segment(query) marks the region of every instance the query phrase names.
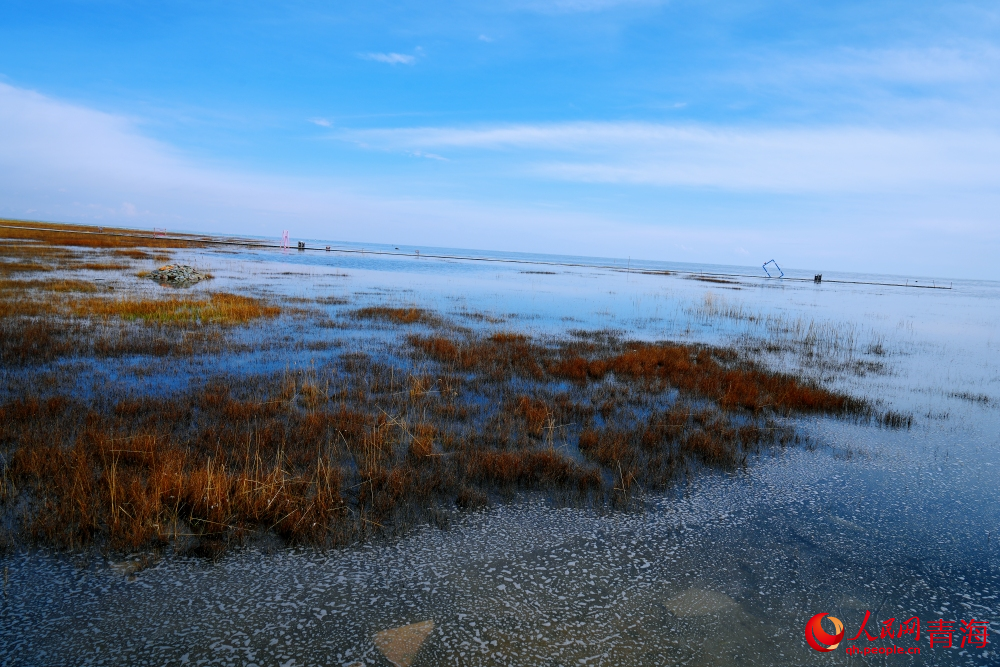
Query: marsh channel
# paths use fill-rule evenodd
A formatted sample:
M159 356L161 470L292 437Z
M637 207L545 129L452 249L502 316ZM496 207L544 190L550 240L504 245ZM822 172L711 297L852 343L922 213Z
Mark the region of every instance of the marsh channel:
M1000 282L954 280L948 290L914 288L941 280L825 272L824 281L767 279L759 269L572 257L463 252L450 250L308 241L307 251L208 243L193 238L100 240L64 227L38 232L11 221L0 232L3 343L0 388L3 536L0 665L390 665L377 633L411 623L434 623L407 665L996 665L1000 632ZM805 624L819 612L841 619L847 635L835 651L819 654L804 639ZM167 263L194 267L212 277L186 288L165 287L142 276ZM952 622L953 646L931 645L931 623ZM988 623L988 644L962 634L971 618ZM923 623L919 640L898 630L912 616ZM919 654L864 651L894 646Z

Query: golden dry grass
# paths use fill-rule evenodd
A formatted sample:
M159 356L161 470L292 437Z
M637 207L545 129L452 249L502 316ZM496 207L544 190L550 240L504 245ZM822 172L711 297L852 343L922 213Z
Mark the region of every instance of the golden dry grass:
M411 324L420 322L430 324L437 320L432 315L421 309L413 307L403 308L377 306L362 308L354 311L353 315L358 318L365 319L381 320L399 324Z
M255 298L226 293L215 293L207 299L190 297L179 297L163 299L140 299L131 297L107 299L93 298L78 301L71 305L73 315L80 317L120 318L126 320L137 320L151 324L213 324L226 325L245 324L261 318L272 318L280 314L281 309Z
M102 289L90 282L71 279L29 280L15 280L0 278L0 318L52 316L57 317L119 319L159 325L209 324L228 325L246 324L255 320L276 317L282 309L256 298L227 293L217 293L204 297L187 296L164 298L142 298L128 295L119 297L114 296L78 298L72 295L97 293Z
M161 252L155 253L150 253L137 248L123 249L114 251L114 256L124 257L135 260L152 260L158 262L166 262L170 260L170 255Z
M200 240L172 235L170 239L153 237L151 230L105 228L103 233L98 227L92 226L36 222L0 219L0 239L41 242L52 246L73 246L77 247L122 249L129 248L183 248L198 247L204 245ZM26 250L31 250L31 243Z
M69 268L96 271L124 271L129 269L130 265L117 262L84 262L74 264Z
M244 439L240 451L201 452L196 442L184 442L140 425L151 418L150 409L165 412L158 429L169 428L171 420L189 419L190 404L120 401L112 414L102 418L92 412L84 429L73 434L66 418L81 407L63 397L15 402L0 407L0 439L21 441L3 472L7 497L26 487L31 490L35 510L26 527L30 535L40 542L66 547L83 546L99 534L105 535L114 549L136 549L192 532L210 538L259 527L296 540L322 538L334 527L344 508L340 494L341 470L326 457L308 451L309 461L292 460L280 444L270 438ZM208 397L201 407L211 414L227 406ZM124 420L138 430L119 431Z
M72 259L79 256L79 251L68 247L52 246L34 240L22 241L0 238L0 256L7 258L21 257L53 259Z
M97 287L91 282L70 279L24 280L13 280L0 278L0 292L11 292L22 293L28 290L38 290L50 292L64 293L68 292L91 293L98 291Z
M490 336L455 339L442 335L409 337L410 343L420 352L457 370L481 372L496 378L519 376L536 379L556 378L584 385L612 374L618 379L631 381L646 389L659 391L671 387L716 401L722 408L758 411L766 409L783 412L815 412L831 414L866 414L870 407L862 401L806 382L792 375L768 371L744 360L738 360L731 351L711 349L695 345L636 342L606 346L575 344L551 349L517 333L496 333Z
M33 261L4 261L0 263L0 275L7 275L13 273L21 273L42 272L51 271L53 267Z

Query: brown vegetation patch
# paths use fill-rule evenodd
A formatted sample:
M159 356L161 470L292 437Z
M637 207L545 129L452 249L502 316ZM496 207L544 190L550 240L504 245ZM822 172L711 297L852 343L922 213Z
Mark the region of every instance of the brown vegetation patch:
M68 356L110 358L139 354L157 356L183 356L199 353L219 352L227 346L219 327L251 324L276 317L282 310L259 299L230 294L214 294L207 298L148 299L131 297L76 296L101 291L90 283L70 280L35 281L5 281L0 278L0 361L14 365L41 363ZM229 350L237 350L230 342Z
M52 270L51 266L29 261L2 261L0 264L0 275L15 273L43 272Z
M566 344L552 348L538 344L519 334L497 333L487 337L449 338L443 335L410 337L409 341L418 351L457 370L481 372L500 377L515 375L538 379L549 377L584 384L612 375L619 380L637 382L652 390L671 388L717 401L721 408L736 408L758 411L768 409L780 412L815 412L831 414L864 414L869 408L864 402L806 382L791 375L765 370L746 360L739 359L730 351L683 344L608 341L602 344L590 343Z
M194 404L150 401L142 410L112 416L98 414L63 399L31 400L6 405L1 436L8 443L13 436L21 440L6 473L13 485L26 491L32 507L25 529L38 542L70 548L86 544L101 535L112 548L127 550L153 545L187 535L230 539L249 529L265 528L295 541L323 537L335 530L344 509L341 493L341 469L319 452L293 462L284 449L285 441L294 434L294 425L264 434L244 429L242 446L229 436L224 449L218 439L223 435L210 426L185 436L158 411L190 424ZM206 445L213 435L218 436L214 447Z
M91 282L71 279L21 280L14 280L0 279L0 292L11 292L22 293L28 290L37 290L53 292L68 292L91 293L96 292L100 289Z
M122 249L114 251L114 256L124 257L135 260L150 260L163 263L170 260L171 256L162 252L156 253L152 253L136 248Z
M228 342L219 329L200 327L194 330L177 327L147 327L137 323L122 322L120 326L93 326L87 322L53 317L39 305L39 318L0 318L0 362L12 367L44 363L67 357L92 358L106 360L138 355L158 357L189 357L196 354L218 354L225 351L236 352L239 348ZM7 302L0 301L0 313ZM26 309L20 308L18 314L22 316Z
M505 378L515 375L539 379L544 376L543 362L548 355L548 351L520 333L501 332L485 337L470 337L463 339L453 339L443 335L425 336L411 336L408 340L415 348L438 361L462 371L484 373L495 379Z
M477 425L440 417L459 399L455 379L404 376L359 355L337 369L253 378L220 377L199 388L167 398L124 396L110 402L81 402L61 395L14 400L0 406L0 451L2 455L5 507L26 507L22 527L25 539L72 549L98 540L114 549L133 550L171 543L211 555L252 533L272 531L290 542L335 544L395 529L423 516L435 518L433 506L457 506L468 509L484 506L489 490L544 489L580 494L601 493L601 472L519 436L515 428L504 438L483 441ZM433 419L410 422L406 415L419 413Z
M547 489L551 488L574 487L581 491L596 490L603 486L599 471L582 467L557 452L543 451L498 452L486 450L472 450L460 453L459 462L464 466L466 477L473 481L506 487L534 488Z
M51 246L70 246L87 248L186 248L203 246L199 239L173 235L169 238L154 238L151 230L104 228L93 226L7 220L0 220L0 238L47 244ZM30 252L36 244L28 242L24 249Z
M416 323L433 324L437 320L426 311L415 307L403 308L377 306L358 309L352 313L354 317L361 319L381 320L398 324L411 324Z
M127 264L112 262L80 262L72 265L70 268L94 271L124 271L130 268Z
M137 320L152 324L217 324L224 325L245 324L255 319L276 317L281 311L279 307L267 304L259 299L227 293L216 293L205 299L192 298L138 299L128 297L111 299L95 298L78 301L72 305L72 313L78 317L117 317L127 320Z

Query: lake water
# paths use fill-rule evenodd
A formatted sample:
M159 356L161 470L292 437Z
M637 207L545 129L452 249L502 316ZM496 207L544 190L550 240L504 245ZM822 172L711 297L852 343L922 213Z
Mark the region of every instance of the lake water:
M228 554L217 563L170 556L140 573L93 556L21 551L2 558L5 575L0 621L0 665L157 664L388 665L372 639L378 631L430 619L435 624L413 665L603 665L1000 664L1000 534L1000 282L827 273L822 284L741 276L708 283L693 273L763 275L761 269L540 256L492 255L519 263L432 258L427 255L461 253L416 249L370 246L363 253L204 249L175 254L175 260L209 269L217 279L193 289L247 290L287 297L344 297L352 308L373 303L431 308L463 324L558 336L574 329L616 329L631 337L742 345L767 362L800 371L892 410L913 414L912 428L896 430L830 418L796 419L811 445L764 453L736 473L708 473L646 500L646 509L622 512L557 507L533 496L457 518L448 529L420 528L392 544L368 544L331 552L254 548ZM843 620L847 635L837 650L823 656L805 644L804 625L818 612ZM877 637L886 619L920 618L922 636L850 641L870 610L868 631ZM989 621L989 644L960 646L962 621ZM930 646L928 631L937 620L954 621L953 647ZM843 649L894 646L920 654L852 656ZM266 362L308 365L312 353L299 351ZM949 285L949 291L832 281ZM171 371L194 377L205 368L194 366ZM784 271L789 278L812 278L812 273ZM337 336L335 329L309 335Z

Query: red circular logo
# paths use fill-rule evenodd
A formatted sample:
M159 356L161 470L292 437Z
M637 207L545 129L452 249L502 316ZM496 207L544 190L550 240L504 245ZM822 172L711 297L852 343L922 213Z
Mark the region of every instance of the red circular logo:
M823 618L828 616L826 613L819 613L812 617L807 623L805 627L805 637L808 644L815 650L821 652L829 652L835 650L838 646L844 635L844 627L841 621L835 617L829 616L829 619L834 625L835 629L835 633L831 635L822 628L821 622Z

